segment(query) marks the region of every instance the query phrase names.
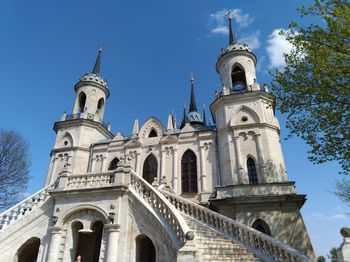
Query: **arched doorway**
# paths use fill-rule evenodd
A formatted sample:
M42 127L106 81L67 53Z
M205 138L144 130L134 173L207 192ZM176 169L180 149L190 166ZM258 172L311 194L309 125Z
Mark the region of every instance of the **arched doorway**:
M257 219L257 221L256 219L252 225L253 228L267 235L271 236L271 232L269 227L267 223L263 220L261 219Z
M73 236L73 246L74 262L79 255L82 262L98 262L99 260L100 251L103 229L103 223L100 221L96 221L91 227L91 229L83 229L83 225L79 222L77 222L72 224Z
M36 262L39 250L40 244L40 239L36 237L33 237L25 242L18 250L17 253L18 262Z
M183 155L181 161L181 174L182 192L185 193L196 193L198 192L197 179L197 167L196 156L193 151L189 150L187 150Z
M149 183L152 184L154 180L155 177L157 177L157 166L158 166L156 157L152 154L150 154L146 159L144 162L143 169L143 173L142 177Z
M139 235L136 239L136 262L155 262L156 260L156 253L155 248L152 241L147 236L143 235Z

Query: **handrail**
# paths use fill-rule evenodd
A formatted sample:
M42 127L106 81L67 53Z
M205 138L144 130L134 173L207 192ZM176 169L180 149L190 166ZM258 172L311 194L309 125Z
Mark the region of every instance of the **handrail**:
M114 181L114 178L115 170L111 171L101 172L95 173L91 173L72 175L68 176L67 186L66 184L65 190L77 189L86 188L92 188L103 187L112 186Z
M145 200L154 208L159 212L172 228L183 245L188 240L193 240L194 235L193 235L184 219L175 207L168 201L166 197L162 194L145 180L139 176L133 171L131 170L130 184L129 186L140 196Z
M258 257L265 258L269 260L273 259L274 261L289 262L312 262L312 260L293 248L285 244L278 240L268 236L254 229L247 226L227 217L217 213L207 208L203 207L188 200L163 190L159 190L170 202L176 209L197 220L219 231L230 238L234 239L246 246L248 246Z
M54 188L54 184L50 184L36 192L17 204L0 214L0 230L4 229L5 228L12 223L22 217L33 209L33 207L38 205L40 202L42 203L46 200L49 195L49 192Z

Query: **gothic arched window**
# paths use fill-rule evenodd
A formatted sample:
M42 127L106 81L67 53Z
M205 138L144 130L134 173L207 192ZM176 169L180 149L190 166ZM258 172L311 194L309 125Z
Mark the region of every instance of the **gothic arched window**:
M85 111L86 98L86 94L83 92L82 91L79 95L79 112L81 113Z
M157 177L157 166L158 166L156 157L152 154L150 154L146 159L144 162L143 169L143 173L142 177L149 183L152 184L154 180L155 177Z
M256 169L255 162L251 157L248 157L247 162L247 167L249 180L249 184L258 184L258 180L257 173Z
M181 161L181 171L182 191L184 193L196 193L198 192L197 181L197 168L196 155L191 150L187 150L183 155Z
M151 132L150 132L148 137L151 138L153 137L157 137L158 135L156 131L154 130L156 129L152 129Z
M246 90L246 82L245 71L239 66L237 66L233 68L231 74L232 85L232 89L234 92L238 92Z
M100 118L102 118L103 111L104 107L104 99L102 98L101 97L98 101L97 108L96 112L98 113Z
M119 163L119 159L118 158L114 158L110 163L108 169L109 170L113 170L117 169L118 163Z
M267 235L271 236L271 232L269 227L267 223L263 220L261 219L257 219L257 221L256 219L252 225L253 228Z

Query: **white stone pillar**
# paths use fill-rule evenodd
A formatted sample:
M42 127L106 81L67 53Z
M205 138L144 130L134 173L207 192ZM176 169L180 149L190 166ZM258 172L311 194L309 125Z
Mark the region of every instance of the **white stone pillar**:
M178 154L177 149L174 148L173 151L173 182L172 186L174 191L179 194L180 193L179 191L178 182L179 184L178 177Z
M164 175L165 177L165 155L166 153L164 149L162 150L161 151L161 167L160 178L158 180L159 182Z
M107 224L105 226L108 232L108 239L107 252L106 261L115 262L117 262L117 258L118 252L117 254L118 246L117 248L118 240L118 235L120 227L120 225L118 224Z
M62 233L61 228L57 227L52 227L51 230L51 240L49 248L48 259L48 261L46 262L57 262L58 258L59 247Z
M234 136L234 145L236 157L236 162L238 174L237 180L239 184L243 184L245 179L244 178L244 172L241 157L241 153L239 140L239 136Z
M140 174L140 163L141 165L140 153L136 153L135 160L135 174L136 172L139 176Z
M206 192L207 190L206 184L207 182L206 178L205 161L205 146L200 146L200 155L201 173L200 179L201 183L201 190L202 192Z
M93 173L95 165L96 159L97 158L91 158L91 164L90 173Z
M256 146L257 151L257 155L259 167L261 178L262 181L259 182L267 182L266 179L265 174L266 174L265 170L266 168L264 156L262 149L261 140L261 134L255 134Z
M101 169L100 171L102 172L106 171L106 161L107 157L105 156L100 157L102 158Z
M51 172L50 179L49 183L46 184L49 184L54 182L53 180L56 170L58 157L56 156L54 156L52 162L52 168Z

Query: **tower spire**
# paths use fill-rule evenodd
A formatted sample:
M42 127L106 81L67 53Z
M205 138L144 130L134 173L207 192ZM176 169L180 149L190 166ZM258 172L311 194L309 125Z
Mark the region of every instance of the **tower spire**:
M233 45L237 42L236 41L233 31L232 24L232 16L233 12L232 10L228 10L226 14L224 14L228 17L229 27L229 45Z
M192 72L191 74L191 90L190 105L189 112L197 112L196 104L195 100L194 83L194 76Z
M93 74L99 74L100 72L101 56L103 48L103 44L102 43L99 47L99 50L98 55L96 59L96 61L94 67L92 71Z

